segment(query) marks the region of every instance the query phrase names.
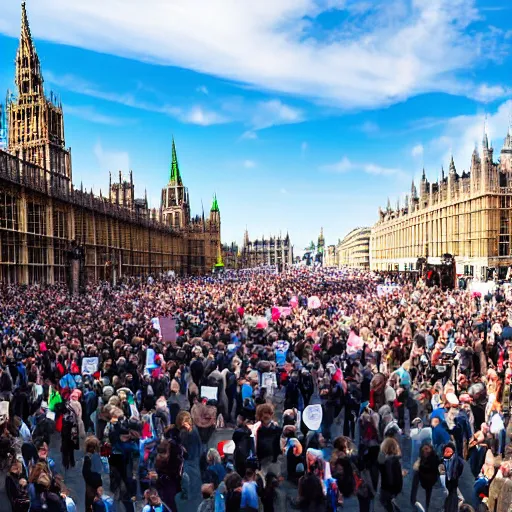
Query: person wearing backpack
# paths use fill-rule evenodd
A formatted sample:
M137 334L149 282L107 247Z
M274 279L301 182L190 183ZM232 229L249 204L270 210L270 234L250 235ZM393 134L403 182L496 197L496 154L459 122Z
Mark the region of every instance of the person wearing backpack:
M79 434L78 419L76 414L70 403L68 403L64 412L62 421L61 442L62 463L65 470L75 466L75 462L74 451L79 449Z
M252 436L252 432L248 425L248 419L242 414L237 417L238 425L233 434L232 439L235 444L234 458L234 462L237 473L244 476L247 468L247 460L252 453L253 457L255 454L254 438Z

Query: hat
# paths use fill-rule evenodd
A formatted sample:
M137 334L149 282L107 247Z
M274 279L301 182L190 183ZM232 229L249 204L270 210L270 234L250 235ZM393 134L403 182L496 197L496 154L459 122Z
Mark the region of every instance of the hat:
M423 420L420 418L418 417L412 420L411 425L416 426L421 423L423 423Z

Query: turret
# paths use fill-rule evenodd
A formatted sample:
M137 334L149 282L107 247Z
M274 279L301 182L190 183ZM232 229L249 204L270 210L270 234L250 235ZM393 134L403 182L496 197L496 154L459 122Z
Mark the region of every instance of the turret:
M214 225L218 227L220 227L221 221L220 215L220 211L216 195L215 193L214 195L210 212L210 222Z
M501 170L503 172L512 173L512 120L508 129L506 137L500 154Z

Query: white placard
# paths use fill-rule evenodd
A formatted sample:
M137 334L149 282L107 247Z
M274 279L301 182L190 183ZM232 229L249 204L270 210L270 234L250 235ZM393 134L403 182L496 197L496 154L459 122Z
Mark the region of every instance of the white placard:
M217 400L218 389L217 387L209 386L201 386L201 396L202 398L206 398L209 400Z
M56 413L49 410L46 413L46 417L51 420L54 421L55 421Z
M87 374L91 375L97 372L98 368L98 357L85 357L82 361L82 374Z

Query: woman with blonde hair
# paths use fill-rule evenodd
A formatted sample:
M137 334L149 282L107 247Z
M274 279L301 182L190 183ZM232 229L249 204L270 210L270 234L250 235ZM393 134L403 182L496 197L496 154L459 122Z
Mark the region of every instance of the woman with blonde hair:
M378 463L381 479L380 501L387 512L394 512L393 501L402 490L403 484L402 468L400 462L401 452L399 444L394 438L388 437L382 442L378 459Z
M83 464L82 474L85 481L85 508L86 512L92 512L94 500L98 493L98 489L103 486L101 474L103 470L101 458L99 454L100 446L99 440L94 436L86 437L84 449L85 452Z

